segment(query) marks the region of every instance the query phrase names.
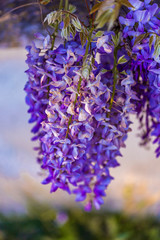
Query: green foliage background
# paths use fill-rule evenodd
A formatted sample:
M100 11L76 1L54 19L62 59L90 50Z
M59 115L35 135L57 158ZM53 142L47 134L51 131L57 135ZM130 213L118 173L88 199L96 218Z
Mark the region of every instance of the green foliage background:
M56 210L51 207L34 202L30 202L28 206L28 214L18 215L13 214L9 215L0 214L0 240L21 240L19 239L28 240L79 240L85 239L90 240L133 240L160 240L160 221L156 218L152 216L130 216L123 213L115 213L102 210L97 212L98 211L93 211L88 213L83 210L76 208L77 209L61 210ZM62 222L58 221L57 218L58 214L63 212L67 217L66 221Z

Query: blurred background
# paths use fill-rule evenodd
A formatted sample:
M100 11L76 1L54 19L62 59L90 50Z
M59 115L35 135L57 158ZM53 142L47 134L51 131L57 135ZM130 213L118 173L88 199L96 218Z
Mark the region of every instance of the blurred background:
M53 1L48 5L39 7L38 4L30 5L19 8L19 6L25 5L31 3L31 1L18 0L18 1L9 0L7 1L1 1L0 8L0 239L69 239L82 239L83 236L89 239L113 239L117 240L128 239L133 239L135 232L139 231L139 239L160 239L160 225L159 221L160 213L160 159L156 159L154 153L155 146L151 144L145 148L139 145L140 140L137 136L139 132L138 123L135 116L132 117L132 130L126 142L126 148L122 150L123 157L119 158L120 167L111 170L111 174L115 178L108 188L104 206L100 212L84 213L82 204L78 204L74 202L74 196L70 196L63 192L59 191L53 194L49 194L49 186L40 185L43 178L40 168L36 161L36 153L32 150L36 143L30 141L32 136L30 132L31 127L28 123L29 116L27 112L28 107L25 103L25 93L23 89L28 77L24 72L27 68L25 62L26 56L25 45L31 44L34 38L34 33L39 32L45 33L41 20L50 11L57 6L59 1ZM87 21L84 1L74 1L69 1L77 6L80 17L85 21ZM18 10L12 11L15 7ZM20 223L22 224L20 228L18 227Z

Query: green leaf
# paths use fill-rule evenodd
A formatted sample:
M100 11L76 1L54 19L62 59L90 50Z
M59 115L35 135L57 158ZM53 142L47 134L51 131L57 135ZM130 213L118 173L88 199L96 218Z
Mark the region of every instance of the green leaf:
M86 34L83 32L81 32L79 33L82 47L84 47L85 44L87 39Z
M68 28L63 28L61 32L61 37L66 39L67 41L68 39L68 31L69 33Z
M62 11L58 11L57 14L56 19L59 23L62 22Z
M92 8L90 12L90 14L92 14L97 11L98 11L101 6L103 2L98 2L100 3L95 4Z
M106 1L105 0L99 9L96 19L95 23L98 24L97 27L98 28L102 28L106 23L108 26L108 30L110 30L113 26L113 25L119 14L119 12L121 5L119 2L115 2L113 1L111 2L107 0Z
M99 38L100 37L104 34L104 31L98 31L95 35L95 37Z
M90 71L90 67L87 62L85 66L83 66L82 71L82 77L86 79L89 79Z
M127 75L126 71L124 69L121 73L120 71L121 74L126 75Z
M128 61L124 56L126 55L124 55L120 57L119 58L117 63L119 64L123 64L127 62Z
M145 38L148 37L149 33L143 33L145 34L141 34L135 39L134 46L139 43Z
M119 45L121 37L121 32L118 32L120 33L113 35L112 33L111 37L113 42L116 48L118 45Z
M160 53L160 37L158 36L156 36L155 45L154 43L154 47L155 51L154 49L154 54L156 57L157 59L159 57Z
M46 5L52 1L50 0L40 0L40 4Z
M67 14L65 18L64 19L64 28L67 28L69 26L70 22L70 18L68 14Z
M54 23L57 18L57 13L59 12L56 11L54 11L50 13L45 17L44 22L46 22L47 20L49 26L51 24Z
M118 1L115 5L114 12L114 16L115 20L114 21L118 18L120 9L121 7L121 5Z
M70 4L69 5L69 12L72 13L76 12L76 7L74 5Z
M91 58L91 62L93 66L95 63L95 59L92 55Z
M152 35L149 40L149 45L151 51L152 44L154 39L154 36Z
M102 68L101 73L105 73L109 71L110 70L103 69Z
M74 38L76 34L76 30L74 26L75 25L70 24L70 31L73 37Z
M108 31L113 27L114 23L116 20L119 14L120 8L121 6L118 2L117 4L116 2L115 7L112 14L111 15L111 16L108 22Z
M80 22L78 18L72 18L72 23L75 27L77 31L81 31L81 27L82 27Z
M97 28L101 28L107 23L109 19L111 14L110 15L110 11L106 10L108 11L103 12L98 18L97 17L95 22L97 25L96 29Z
M134 6L127 0L120 0L119 2L120 4L125 6L128 7L134 8Z

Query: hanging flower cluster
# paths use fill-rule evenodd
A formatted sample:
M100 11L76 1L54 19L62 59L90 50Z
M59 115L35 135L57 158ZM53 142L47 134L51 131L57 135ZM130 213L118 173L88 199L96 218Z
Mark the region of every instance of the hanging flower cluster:
M120 149L124 147L128 132L131 131L130 125L129 114L137 112L142 123L144 108L147 115L146 122L147 134L143 139L148 139L149 134L156 136L156 141L159 145L156 151L158 157L160 153L160 109L159 105L160 97L159 58L155 46L158 36L158 20L155 16L159 6L147 2L133 1L126 1L129 8L127 15L119 17L119 24L121 31L96 32L95 28L86 29L74 14L67 11L54 12L47 17L49 24L53 26L53 22L56 22L53 37L37 34L37 38L42 41L42 48L37 48L34 43L32 47L27 47L28 52L27 61L29 68L26 72L28 76L28 81L25 87L27 93L26 102L29 106L29 112L31 116L29 122L36 122L32 130L35 135L34 140L39 140L39 148L38 160L47 175L42 184L51 184L51 192L55 192L59 188L68 192L76 194L76 201L86 201L85 209L90 210L93 203L97 210L103 202L103 198L106 194L105 191L113 178L110 174L109 169L118 166L117 157L121 156ZM64 43L54 48L54 43L58 28L58 23L65 39ZM109 28L113 27L113 22L108 22ZM147 31L146 35L140 38L144 31ZM103 22L98 22L98 25L103 26ZM105 14L108 14L108 4ZM94 6L91 13L96 11ZM101 2L100 7L105 2ZM151 118L151 127L149 124Z
M157 4L155 3L151 5L150 2L152 1L146 1L142 2L138 0L136 1L129 1L133 4L134 8L133 10L129 11L125 17L120 16L119 19L120 22L123 26L123 35L125 40L130 39L131 49L132 47L132 53L137 59L132 58L130 65L131 69L133 73L136 84L134 88L140 100L136 106L136 111L142 127L144 127L142 134L142 140L145 145L150 139L150 135L157 137L154 142L159 144L156 150L156 156L159 157L160 155L160 30L159 9Z

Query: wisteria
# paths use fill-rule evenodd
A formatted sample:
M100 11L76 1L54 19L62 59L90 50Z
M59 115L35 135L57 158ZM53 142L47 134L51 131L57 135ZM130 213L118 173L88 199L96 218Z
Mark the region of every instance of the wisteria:
M130 39L130 42L132 50L132 54L135 54L136 59L132 59L130 67L133 72L136 83L135 88L137 95L141 100L136 105L136 111L142 127L144 127L142 134L142 139L144 144L150 140L150 136L156 136L154 143L158 143L158 147L156 150L156 156L159 157L160 155L160 139L159 130L160 108L160 93L159 89L160 75L160 57L159 59L160 53L160 35L159 37L160 32L159 25L160 27L159 13L159 9L157 3L150 4L151 1L144 1L144 3L138 1L130 1L136 9L129 11L125 17L120 16L119 18L120 22L123 26L123 34L125 39ZM139 37L140 41L136 42L136 37Z
M42 169L46 172L46 177L41 183L51 185L50 192L54 192L59 189L76 194L76 201L85 201L85 209L90 210L93 204L97 210L104 202L103 198L106 194L106 189L113 178L110 174L110 168L120 166L116 158L121 155L121 148L125 146L125 141L131 129L130 115L136 113L143 127L145 121L145 130L142 134L143 141L147 142L152 136L156 136L154 142L158 144L155 156L160 157L160 79L159 54L160 50L159 31L158 5L147 0L143 2L130 0L120 3L126 7L126 16L122 15L119 7L119 16L113 11L117 3L113 1L107 6L105 14L110 14L111 7L114 17L107 21L108 31L99 31L94 22L95 11L98 10L98 16L95 21L100 28L104 26L104 19L99 17L102 8L108 1L101 1L97 8L93 6L91 12L93 16L92 23L86 27L73 12L73 6L66 10L61 9L50 14L45 19L54 29L53 35L45 37L39 33L35 36L42 42L41 47L31 46L27 47L27 63L29 68L26 72L28 76L28 81L25 87L27 93L26 102L30 107L28 112L32 115L29 122L36 122L32 130L35 135L32 140L38 140L39 144L37 157ZM65 38L64 42L55 47L55 39L59 33Z

